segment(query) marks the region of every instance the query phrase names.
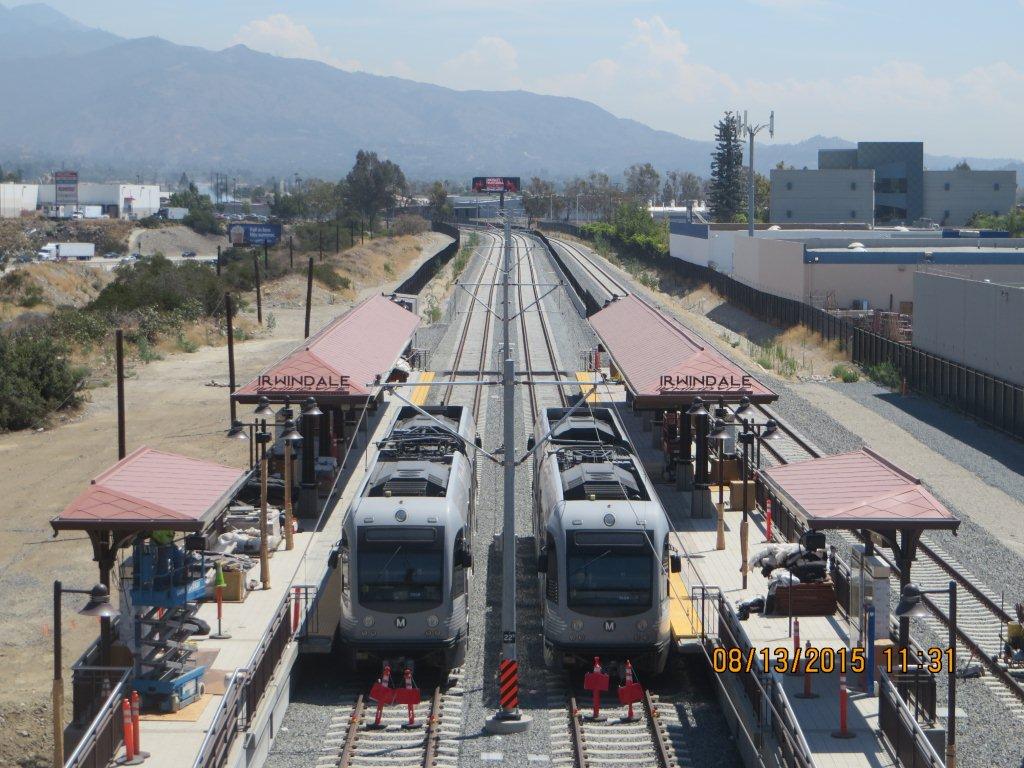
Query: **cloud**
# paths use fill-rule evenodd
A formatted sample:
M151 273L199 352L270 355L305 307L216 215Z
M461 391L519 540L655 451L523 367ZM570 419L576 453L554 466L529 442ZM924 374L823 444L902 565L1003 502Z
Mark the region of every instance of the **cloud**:
M518 72L519 68L518 53L514 46L502 37L494 36L484 36L476 40L471 47L441 64L441 72L447 84L460 89L480 88L487 89L516 89L524 87Z
M802 10L820 7L826 4L825 0L747 0L752 4L768 8L783 10Z
M343 69L360 69L360 63L354 59L343 60L334 56L329 49L319 44L312 32L307 26L296 22L285 13L276 13L261 19L253 20L243 25L234 36L233 43L240 43L256 50L287 58L297 58L315 60Z

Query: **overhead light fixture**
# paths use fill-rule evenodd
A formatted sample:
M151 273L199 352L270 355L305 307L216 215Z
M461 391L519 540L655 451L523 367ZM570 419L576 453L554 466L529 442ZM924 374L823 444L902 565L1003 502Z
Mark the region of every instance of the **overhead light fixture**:
M897 617L904 618L924 618L929 617L930 613L923 600L923 593L919 586L913 583L905 585L901 593L899 602L894 612Z
M246 433L245 427L239 420L234 420L226 435L227 438L232 439L247 440L248 436Z
M318 417L323 415L323 413L318 407L316 400L312 396L307 398L304 404L302 412L302 416Z
M741 397L739 406L735 412L735 415L741 418L753 417L755 414L755 409L752 405L749 397L745 396Z
M275 417L275 413L271 406L268 398L264 396L260 398L257 409L254 411L254 415L258 418L263 419L272 419Z
M108 588L102 584L96 584L89 592L89 600L85 606L77 611L80 615L97 617L102 618L113 618L120 615L120 611L111 604Z
M303 436L295 428L294 420L290 419L285 422L284 429L284 433L281 438L284 441L293 443L296 442L301 441Z
M702 399L699 396L694 398L690 407L686 413L692 417L704 417L710 415L705 407Z

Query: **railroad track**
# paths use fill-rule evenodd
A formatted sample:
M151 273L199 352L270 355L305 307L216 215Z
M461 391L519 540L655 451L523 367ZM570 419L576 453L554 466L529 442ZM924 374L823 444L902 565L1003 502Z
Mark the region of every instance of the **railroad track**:
M407 707L400 705L385 707L381 720L382 729L373 729L377 705L362 693L356 694L350 706L337 707L321 753L318 757L317 768L445 768L457 766L461 728L463 688L461 682L462 670L452 670L444 686L436 686L430 695L414 708L416 728L403 727L408 721Z
M913 581L923 589L946 589L951 579L958 583L957 620L958 635L957 664L961 669L973 661L978 661L988 674L982 676L982 681L1013 716L1024 722L1024 685L1010 674L1001 658L1005 624L1012 619L1001 605L1002 600L972 572L949 553L933 535L924 534L919 542L918 555L913 567ZM763 442L766 452L761 457L765 465L778 465L821 456L822 452L769 410L762 407L762 412L777 422L784 437L780 440ZM933 611L922 622L940 638L945 638L949 632L948 595L928 595ZM876 553L888 562L891 568L890 587L895 595L899 593L898 567L888 553L876 549ZM849 545L863 543L860 537L848 531L835 531L835 535Z
M523 235L513 235L513 241L517 249L524 248L524 257L516 259L516 276L519 318L521 329L521 343L528 379L533 380L535 370L550 370L555 381L561 381L562 377L559 368L551 333L541 300L541 292L536 284L537 278L531 240ZM531 336L530 325L539 327L548 364L542 363L543 368L535 365L535 356L540 348L540 344L530 344L531 338L535 343L537 339L536 329ZM540 400L535 386L527 386L531 407L530 414L535 417L540 411ZM556 386L558 400L563 408L567 406L569 401L564 389ZM531 285L524 287L524 280Z
M644 700L634 706L635 721L623 721L628 710L607 694L602 695L603 704L615 704L601 710L606 720L595 722L588 718L590 699L579 699L564 677L554 675L547 678L548 719L551 736L550 757L552 768L631 768L636 765L655 768L679 768L686 763L679 760L687 754L682 739L683 728L673 705L659 706L659 696L645 690Z
M449 405L456 389L454 382L462 375L466 375L462 367L468 348L477 349L476 340L479 339L479 352L471 374L480 380L486 372L491 330L493 326L493 313L480 307L481 302L488 308L493 308L498 273L502 250L500 238L488 233L480 233L492 239L483 263L477 274L476 284L470 290L471 295L446 386L442 399L444 405ZM479 422L484 387L473 387L472 410L475 420Z
M571 242L562 240L548 238L555 247L560 247L578 263L586 274L589 280L606 293L609 300L620 296L628 296L631 292L607 270L589 257L581 249Z

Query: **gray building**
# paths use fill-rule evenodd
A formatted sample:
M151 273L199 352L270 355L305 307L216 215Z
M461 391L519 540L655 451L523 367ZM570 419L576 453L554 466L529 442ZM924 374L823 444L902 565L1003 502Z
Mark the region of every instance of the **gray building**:
M829 223L854 222L871 224L874 220L875 198L874 186L875 172L870 169L789 170L773 169L770 175L770 221L782 223L801 222Z
M962 226L976 212L1004 214L1013 208L1016 191L1016 171L974 171L968 170L924 171L922 142L859 142L856 149L819 149L818 170L798 172L771 172L771 221L783 222L829 223L841 221L864 220L874 224L910 224L926 218L945 226ZM873 199L871 219L850 217L853 190L834 185L829 179L857 171L873 173ZM785 176L794 173L805 174L801 176Z
M1024 384L1024 345L1018 344L1014 330L1024 326L1024 285L1013 280L972 278L948 272L917 272L914 276L913 346L1018 384Z

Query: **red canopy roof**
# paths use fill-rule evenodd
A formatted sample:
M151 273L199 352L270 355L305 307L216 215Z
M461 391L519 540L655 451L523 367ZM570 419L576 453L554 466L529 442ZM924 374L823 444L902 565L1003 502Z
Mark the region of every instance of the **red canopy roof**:
M612 302L589 318L604 347L612 357L638 405L655 407L689 403L697 396L716 399L722 397L733 402L745 395L755 402L771 402L778 398L774 392L723 355L694 332L632 295L627 295Z
M244 480L246 473L240 470L177 454L141 447L92 480L90 484L51 524L55 530L143 530L162 529L188 531L202 530L230 501Z
M869 449L864 448L858 451L792 463L761 470L762 480L798 514L803 515L809 528L863 528L877 531L909 528L924 529L956 529L961 522L914 477Z
M233 397L243 402L256 402L262 395L271 398L315 396L321 404L335 400L362 399L372 394L369 385L379 374L386 379L404 351L420 321L418 316L384 296L376 295L367 299L330 323L284 358L262 372L257 377L234 393Z

